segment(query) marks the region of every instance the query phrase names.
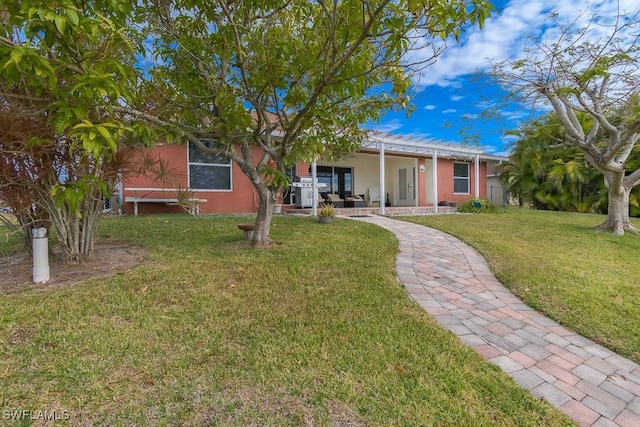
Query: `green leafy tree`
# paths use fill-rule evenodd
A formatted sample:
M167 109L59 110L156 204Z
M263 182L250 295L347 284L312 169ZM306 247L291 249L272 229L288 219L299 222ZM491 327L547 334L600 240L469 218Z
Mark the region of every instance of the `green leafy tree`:
M417 0L347 0L343 1L269 0L234 2L215 0L145 0L138 2L147 41L145 69L148 73L148 109L124 107L120 110L158 125L174 126L182 137L204 152L224 156L236 163L253 185L260 199L252 245L269 245L272 208L280 188L287 185L285 169L294 163L325 157L337 157L357 149L366 134L359 126L370 120L377 120L386 109L406 107L410 100L411 70L428 65L445 47L444 39L455 38L469 25L482 25L491 10L491 4L484 0L421 1ZM215 141L214 145L204 144L204 140Z
M54 0L48 1L25 0L0 2L0 156L3 199L12 202L28 239L30 227L39 225L36 221L53 224L68 261L81 262L91 257L96 222L102 210L103 199L120 165L122 142L126 139L149 140L152 132L147 125L132 123L114 113L113 106L134 101L130 88L135 87L137 76L134 63L137 46L121 31L129 21L133 4L123 1L96 1Z
M552 113L527 123L524 128L514 134L521 137L511 145L511 153L509 161L502 165L502 180L508 191L519 199L521 205L525 202L538 209L560 210L584 212L606 212L606 192L601 175L585 161L581 151L576 148L567 148L563 146L564 130L556 115ZM585 115L578 116L584 127L590 126Z
M544 101L551 105L564 129L563 145L570 150L578 149L586 161L604 176L608 194L607 219L599 228L611 231L615 234L623 234L626 230L637 231L629 221L630 192L640 183L640 169L631 169L630 157L635 150L637 141L640 136L640 104L637 94L640 89L640 65L638 54L637 34L632 31L638 23L638 14L631 16L607 17L595 17L604 20L614 20L609 37L600 37L594 42L587 36L593 27L599 27L598 19L593 19L589 27L578 29L570 25L555 24L560 36L553 42L540 41L535 48L529 50L524 58L499 64L494 69L494 75L515 97L535 104ZM582 113L588 118L589 126L585 127L579 117Z

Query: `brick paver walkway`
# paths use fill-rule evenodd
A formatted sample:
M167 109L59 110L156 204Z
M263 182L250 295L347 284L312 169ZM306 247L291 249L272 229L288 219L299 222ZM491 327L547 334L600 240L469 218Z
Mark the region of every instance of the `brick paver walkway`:
M380 216L351 218L375 224L392 231L399 239L400 252L396 262L398 278L411 297L436 319L443 326L458 335L460 339L487 359L499 366L523 387L557 407L582 426L640 426L640 369L639 365L569 330L531 309L500 284L488 268L483 258L473 249L454 237L427 227Z

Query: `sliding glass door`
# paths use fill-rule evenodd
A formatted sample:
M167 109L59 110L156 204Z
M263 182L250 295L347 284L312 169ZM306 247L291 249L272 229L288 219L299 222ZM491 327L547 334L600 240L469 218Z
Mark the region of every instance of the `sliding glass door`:
M329 193L338 194L343 199L352 195L353 187L352 189L353 182L352 177L353 175L352 168L324 166L318 166L317 171L318 181L327 185L327 187L320 192L324 193Z
M285 191L283 195L283 204L295 204L295 195L293 189L290 185ZM291 183L297 175L297 165L293 165L285 170L285 174Z

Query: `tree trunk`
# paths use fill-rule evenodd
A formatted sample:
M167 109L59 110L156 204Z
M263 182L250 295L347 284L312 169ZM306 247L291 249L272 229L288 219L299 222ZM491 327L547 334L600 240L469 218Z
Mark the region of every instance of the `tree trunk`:
M639 231L630 223L629 216L629 201L631 188L626 188L622 185L613 185L612 183L608 183L608 213L606 221L598 226L597 229L610 231L615 235L623 235L625 231L629 231L637 233Z
M47 200L46 207L50 214L58 235L60 245L63 251L63 260L69 263L80 264L89 261L93 258L94 239L97 225L101 215L103 202L99 190L94 190L87 193L81 204L80 209L82 216L78 217L75 211L71 209L67 203L60 207L56 206L55 201L51 196Z
M270 228L273 211L273 205L275 204L277 197L277 192L273 190L264 183L258 183L260 184L254 185L259 195L259 205L251 244L255 247L262 247L271 245L273 243L270 237Z

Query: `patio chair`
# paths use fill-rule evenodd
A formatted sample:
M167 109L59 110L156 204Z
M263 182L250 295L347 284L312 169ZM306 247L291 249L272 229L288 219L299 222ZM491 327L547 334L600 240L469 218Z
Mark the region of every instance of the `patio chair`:
M367 193L367 198L366 196L368 206L374 206L374 203L377 203L377 206L380 206L380 191L379 187L369 187Z
M345 197L344 203L344 207L347 208L362 208L367 207L367 204L364 198L363 198L358 195L350 195L352 196Z
M335 208L340 208L344 207L344 200L340 198L341 197L337 194L328 193L326 196L326 202L330 204L333 204Z

